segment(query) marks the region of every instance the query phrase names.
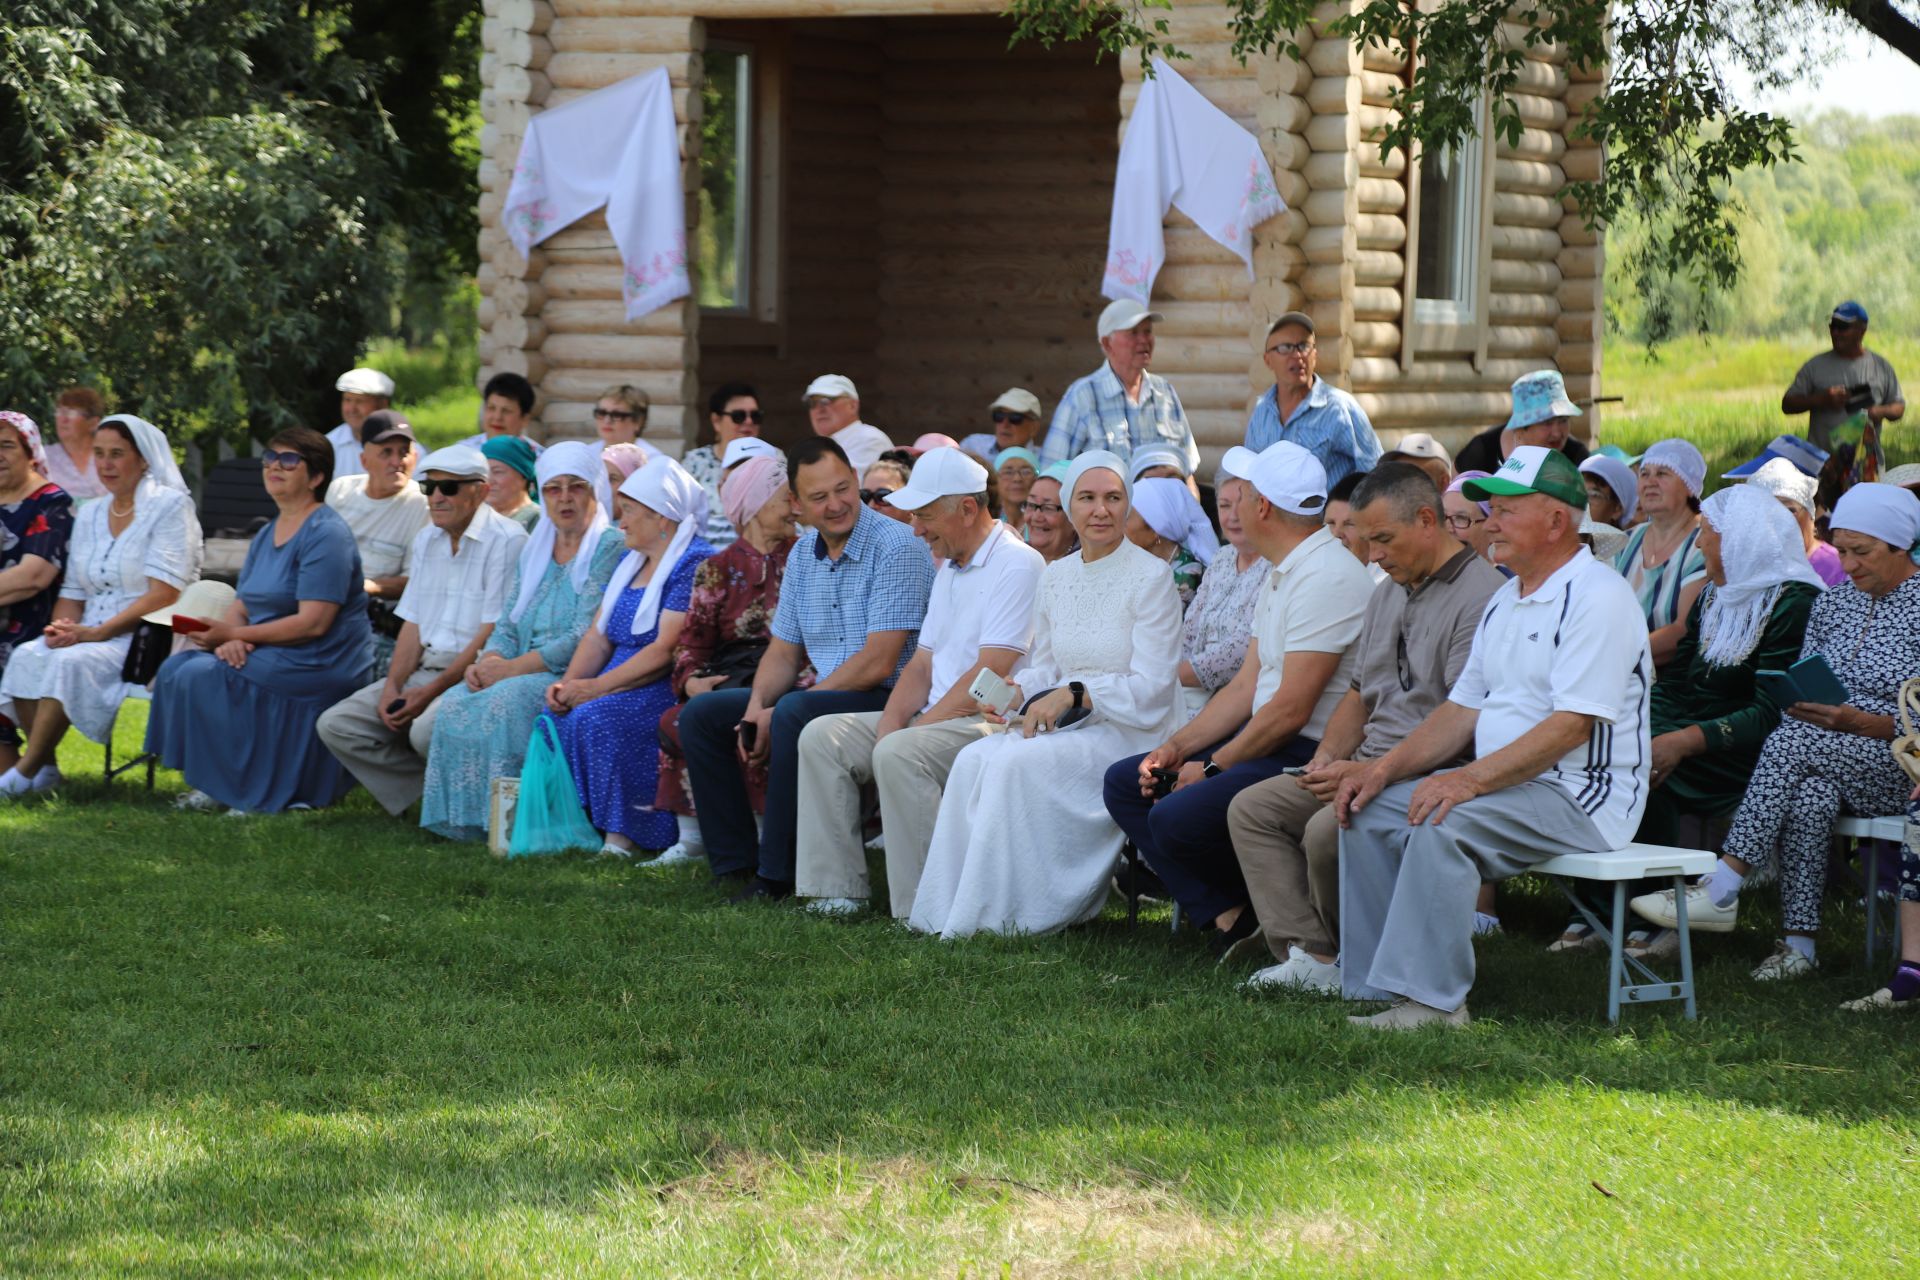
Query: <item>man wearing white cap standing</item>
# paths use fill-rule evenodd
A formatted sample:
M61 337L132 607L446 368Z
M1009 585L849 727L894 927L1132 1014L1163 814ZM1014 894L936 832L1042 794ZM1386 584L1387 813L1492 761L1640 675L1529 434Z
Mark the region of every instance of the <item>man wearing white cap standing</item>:
M437 698L460 680L490 636L503 607L527 533L518 523L486 506L487 459L477 450L458 444L429 453L420 463L420 486L427 496L431 524L417 534L410 552L411 573L395 612L403 620L386 679L344 699L321 715L316 728L323 742L389 812L397 816L421 797Z
M1199 453L1179 397L1167 380L1148 371L1154 348L1153 322L1163 318L1132 298L1109 302L1098 319L1097 335L1105 360L1098 370L1071 383L1058 405L1040 453L1042 466L1068 461L1088 451L1106 449L1128 460L1134 448L1155 443L1173 444L1185 456L1189 475L1198 467Z
M1212 945L1221 954L1259 927L1228 835L1228 806L1244 789L1312 760L1331 717L1353 681L1356 639L1373 585L1363 566L1326 529L1320 513L1328 501L1324 467L1296 443L1281 442L1258 454L1237 446L1222 460L1222 473L1246 480L1253 490L1237 509L1246 542L1274 566L1260 595L1246 657L1238 673L1182 728L1153 752L1115 762L1105 775L1104 800L1109 813L1198 926L1213 926ZM1171 792L1158 799L1163 773L1174 770Z
M815 435L832 438L845 454L859 476L863 476L882 453L894 447L893 443L880 428L861 422L859 393L851 379L839 374L826 374L813 379L802 396Z
M343 421L326 435L335 450L334 479L364 473L360 458L363 442L359 433L368 414L389 407L395 389L393 381L389 376L375 369L359 367L349 370L336 381L336 390L341 394L340 409Z
M885 837L891 914L902 919L910 913L947 776L959 751L990 731L968 689L983 669L1004 679L1031 646L1035 594L1046 563L986 507L986 468L956 448L935 448L918 458L908 485L884 500L912 513L911 526L944 563L935 577L916 652L901 673L883 711L822 716L805 726L799 741L796 891L815 910L837 915L859 910L870 893L860 826L860 786L871 780L878 789Z
M1341 780L1333 804L1342 827L1341 900L1343 986L1349 998L1394 1000L1385 1012L1350 1021L1373 1029L1400 1030L1431 1024L1464 1025L1475 970L1472 940L1475 903L1483 881L1504 879L1554 855L1621 848L1632 840L1645 809L1651 749L1648 714L1653 665L1643 614L1626 579L1588 553L1578 537L1587 495L1579 471L1558 449L1521 445L1493 476L1468 481L1461 491L1469 500L1490 502L1491 555L1515 574L1494 595L1481 620L1465 667L1443 703L1391 751ZM1474 760L1460 769L1443 767L1471 752Z
M1291 311L1274 320L1264 340L1263 359L1276 384L1259 398L1248 421L1244 444L1257 453L1282 440L1302 446L1320 461L1332 486L1351 473L1370 471L1380 458L1381 446L1364 410L1352 395L1317 377L1317 345L1314 322L1305 312Z

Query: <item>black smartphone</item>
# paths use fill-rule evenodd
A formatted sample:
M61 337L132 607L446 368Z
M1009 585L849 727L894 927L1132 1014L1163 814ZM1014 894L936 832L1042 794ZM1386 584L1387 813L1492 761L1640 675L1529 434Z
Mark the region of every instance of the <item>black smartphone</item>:
M406 704L404 697L393 701L386 708L388 714L394 714L404 708Z
M757 737L757 723L750 721L743 721L737 726L740 742L743 750L750 753L754 750Z
M1150 794L1153 799L1163 798L1171 793L1179 775L1179 770L1172 768L1152 768L1148 771L1154 779Z

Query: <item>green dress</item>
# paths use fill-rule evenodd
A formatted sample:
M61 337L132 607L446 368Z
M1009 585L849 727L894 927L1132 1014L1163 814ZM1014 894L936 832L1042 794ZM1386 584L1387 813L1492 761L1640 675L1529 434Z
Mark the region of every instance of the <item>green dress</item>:
M1692 606L1684 633L1672 659L1662 667L1651 693L1650 726L1653 737L1699 724L1706 736L1707 751L1684 761L1653 791L1637 837L1640 842L1671 845L1678 837L1680 819L1687 814L1718 819L1736 810L1753 774L1762 746L1781 720L1782 709L1756 687L1755 673L1760 670L1783 670L1799 659L1810 610L1821 591L1808 583L1788 582L1783 586L1758 644L1742 664L1729 667L1711 666L1700 654L1700 629L1705 593Z

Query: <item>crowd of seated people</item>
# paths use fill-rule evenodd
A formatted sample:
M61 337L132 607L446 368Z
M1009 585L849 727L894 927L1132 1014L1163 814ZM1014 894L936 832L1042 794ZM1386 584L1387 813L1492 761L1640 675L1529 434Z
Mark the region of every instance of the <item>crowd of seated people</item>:
M482 434L423 455L384 375L360 368L340 378L343 424L328 435L292 428L265 442L261 479L277 513L254 537L230 599L199 600L199 525L166 438L82 388L61 398L58 446L22 413L0 413L0 797L59 787L55 752L69 727L104 742L123 698L150 681L149 749L189 783L181 807L255 815L336 804L353 786L450 841L487 839L495 780L516 777L536 745L561 762L603 853L653 868L704 862L733 902L786 899L832 917L881 908L919 934L1051 933L1099 915L1120 871L1158 885L1222 958L1262 957L1247 986L1383 1003L1355 1023L1392 1030L1467 1022L1476 933L1497 927L1496 885L1554 855L1644 842L1716 849L1722 861L1684 895L1693 929L1727 932L1761 871L1778 877L1786 935L1753 977L1781 981L1813 972L1835 819L1902 813L1915 792L1890 753L1900 683L1920 673L1920 496L1896 483L1860 483L1818 513L1809 457L1775 447L1710 495L1706 459L1686 440L1660 440L1639 457L1571 447L1577 408L1550 369L1515 382L1512 415L1455 459L1423 433L1383 451L1359 402L1319 379L1313 319L1291 312L1269 327L1262 353L1275 384L1206 487L1176 388L1150 370L1155 312L1122 300L1098 318L1099 367L1070 387L1053 413L1017 386L994 399L978 432L897 442L864 419L853 380L825 373L806 387L810 435L784 451L769 444L756 388L730 381L708 398L709 440L677 461L643 439L648 399L625 384L597 398L594 441L530 441L535 388L512 373L487 383ZM1920 1007L1920 857L1901 865L1907 950L1889 984L1850 1008ZM1843 703L1783 702L1766 674L1819 654L1846 688ZM1637 955L1675 949L1674 892L1635 895ZM172 656L143 676L135 637L194 608ZM1553 949L1594 942L1577 921Z

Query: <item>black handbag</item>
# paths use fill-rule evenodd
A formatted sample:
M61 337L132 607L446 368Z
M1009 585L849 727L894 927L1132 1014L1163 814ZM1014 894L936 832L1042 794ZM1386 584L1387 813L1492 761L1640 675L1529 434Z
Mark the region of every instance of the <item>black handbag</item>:
M760 660L769 647L768 641L736 641L723 646L712 659L694 672L697 677L723 676L719 689L751 688Z
M127 683L142 686L150 684L173 651L174 633L171 626L142 621L135 628L121 671L121 679Z

